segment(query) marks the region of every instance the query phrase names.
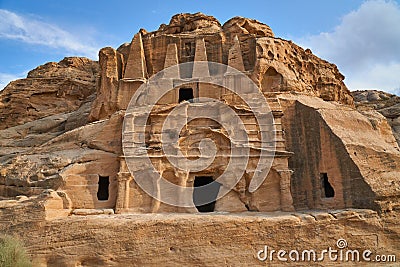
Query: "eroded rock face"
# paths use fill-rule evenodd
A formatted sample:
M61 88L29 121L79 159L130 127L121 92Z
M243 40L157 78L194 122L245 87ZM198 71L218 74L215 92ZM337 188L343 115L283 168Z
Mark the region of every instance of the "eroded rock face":
M385 118L374 110L366 116L356 110L334 102L328 103L318 98L307 96L283 94L279 96L283 108L284 116L282 120L284 125L288 150L294 152L295 156L289 158L289 166L294 172L292 178L292 192L296 209L344 208L353 207L368 208L383 211L388 211L400 208L400 149ZM327 187L331 187L332 193L328 194Z
M7 204L9 208L0 205L0 231L15 234L23 240L29 253L35 261L36 266L130 266L134 265L143 266L189 266L262 266L270 262L280 264L275 252L272 260L267 259L263 262L257 259L257 253L268 245L268 252L282 249L286 251L285 258L292 249L298 251L301 257L303 250L316 251L316 259L320 258L322 251L329 247L337 251L336 241L340 238L346 240L350 250L343 249L343 259L347 258L345 252L358 250L361 260L363 251L368 249L375 255L398 255L400 244L400 232L396 224L399 217L381 218L374 212L369 210L338 210L329 212L277 213L272 215L244 213L240 215L220 214L216 216L192 214L148 214L106 215L106 210L90 211L102 215L80 216L81 212L67 218L59 218L62 214L54 208L63 204L62 200L49 191L47 195ZM325 257L317 262L322 266L338 266L338 261L332 261L325 252ZM299 260L299 266L304 266L305 261ZM359 261L354 261L354 265L360 265ZM332 253L333 257L340 253Z
M107 47L100 50L99 54L100 76L99 82L97 88L97 96L94 102L93 107L90 114L90 120L101 119L106 118L108 114L112 114L118 110L117 103L118 80L122 78L122 69L123 59L122 55L114 49L110 47Z
M43 189L52 189L57 190L65 184L62 174L63 170L76 162L80 162L80 158L91 150L83 151L80 147L89 142L90 131L85 130L85 137L81 138L76 135L72 139L61 138L64 143L55 149L57 137L87 124L92 102L94 101L98 76L98 63L86 58L78 58L68 57L57 63L51 62L30 71L27 78L11 82L0 94L1 103L0 108L1 114L0 135L0 190L2 196L29 195L39 194ZM95 154L101 154L101 152L94 148ZM97 161L95 156L92 161ZM98 133L99 129L94 132Z
M0 136L4 137L1 143L2 147L6 149L6 153L0 155L0 195L6 197L12 197L20 195L30 196L40 194L44 189L63 190L74 200L72 204L72 208L111 208L115 207L116 191L116 174L119 168L118 156L121 152L121 128L123 113L117 113L109 119L79 127L69 131L54 132L50 130L46 133L40 134L32 132L41 129L45 131L51 121L56 125L72 115L56 115L38 121L33 127L32 122L19 126L0 131ZM108 201L100 201L96 198L98 179L99 175L103 177L108 177L110 194ZM18 128L22 129L27 128L32 131L24 138L18 135ZM87 190L93 191L88 194L83 194Z
M269 26L262 23L256 20L240 17L234 17L226 22L223 26L223 31L228 35L238 35L236 34L245 35L254 35L259 38L262 37L274 37L274 34Z
M66 58L58 63L52 62L48 63L30 71L27 78L14 81L9 84L5 89L0 92L0 130L15 126L56 114L73 112L78 109L87 98L89 96L96 92L96 85L98 70L98 66L97 62L84 58Z
M96 81L96 75L98 71L98 64L94 61L87 58L79 57L67 57L57 63L55 62L50 62L45 64L38 67L33 70L29 71L27 78L67 78L78 80L83 82L92 83Z
M373 116L371 116L371 109L375 110L382 114L387 120L390 126L392 127L393 133L399 145L400 145L400 97L395 95L380 91L372 90L366 90L362 91L355 91L351 93L354 97L355 103L358 110L373 120Z
M344 78L335 65L327 62L289 41L275 37L270 27L255 20L236 17L221 25L214 17L198 14L176 14L168 25L163 25L155 32L140 30L129 43L121 45L118 49L107 47L99 51L99 63L82 58L66 58L58 63L48 63L31 71L28 78L12 82L0 94L0 231L21 235L38 264L42 266L94 265L99 266L142 264L153 265L160 264L159 258L147 255L161 255L164 264L199 265L209 266L259 264L255 257L258 251L268 245L276 249L333 247L338 237L345 238L354 247L369 249L386 247L387 251L373 251L379 253L396 253L399 249L398 211L400 207L400 151L388 123L397 131L399 98L379 92L354 92L358 110L354 108L353 99L343 82ZM142 148L165 179L173 183L195 188L196 179L214 179L223 172L228 164L230 141L221 125L210 119L189 120L197 111L190 108L202 106L204 114L221 117L226 124L232 120L221 109L213 113L215 101L189 103L199 96L214 98L223 102L240 116L250 140L251 156L240 180L226 196L216 201L213 211L239 213L214 216L186 214L152 215L113 214L126 212L145 213L191 213L199 211L198 207L175 207L154 199L142 190L128 168L127 158L137 163L138 157L124 157L122 150L122 132L124 116L129 102L139 87L160 70L180 63L206 60L226 64L239 70L255 82L272 111L274 140L273 162L265 180L256 191L250 193L249 186L258 160L261 130L250 110L239 97L216 86L196 84L200 67L210 80L222 77L227 82L236 82L231 73L205 65L186 70L179 70L179 79L164 75L163 85L195 79L192 83L176 86L156 103L148 120L141 123L151 129L144 133L133 129L124 134L145 135L145 144ZM207 138L212 139L219 153L210 166L200 174L176 169L161 153L162 125L168 115L181 102L186 111L176 116L187 123L179 134L172 128L168 133L178 137L179 148L186 157L197 158L200 154L197 143ZM157 92L142 94L137 103L141 105L150 105ZM146 179L151 166L139 162L134 167L145 171L137 174ZM191 98L181 98L179 89L192 90ZM151 181L154 192L162 194L158 181ZM193 247L193 239L198 240L201 251ZM325 267L332 262L323 262Z
M222 26L214 17L197 13L195 14L179 14L174 16L168 25L163 24L157 31L149 32L142 29L134 37L129 48L125 43L116 51L112 51L108 48L100 52L100 61L102 75L101 86L108 86L107 83L113 84L111 89L106 93L102 88L98 94L99 99L92 108L97 111L91 114L91 120L100 119L111 115L115 110L110 107L126 108L127 103L121 103L121 99L130 99L140 85L127 85L126 80L143 81L164 69L169 46L176 44L176 50L172 56L178 59L176 64L194 61L197 41L204 38L206 60L232 66L245 72L260 88L264 92L271 92L294 91L316 96L328 101L336 101L353 106L353 98L343 82L344 78L335 65L316 57L309 49L305 50L290 41L275 37L270 27L256 20L239 17L232 18ZM229 60L240 57L242 67L236 64L230 64ZM191 78L191 73L180 72L182 78ZM218 75L218 70L211 70L211 76ZM229 55L231 49L235 46L235 55ZM133 60L129 61L129 54Z
M178 14L173 16L170 21L169 25L162 24L156 34L176 34L192 32L197 32L201 31L203 33L207 32L208 33L212 33L220 31L221 25L217 19L211 16L208 16L201 13L191 14L184 13L182 14Z
M99 51L99 63L81 58L67 58L57 63L48 63L30 72L27 79L12 82L0 95L3 128L0 132L0 196L13 197L19 194L34 195L44 189L61 190L70 197L72 207L78 209L113 208L117 211L152 212L183 212L179 209L155 201L136 184L127 167L123 157L121 133L125 111L132 97L141 85L146 84L151 77L162 70L180 63L209 61L222 63L239 70L252 80L263 94L273 112L275 129L273 142L277 151L268 178L256 192L249 193L249 184L256 165L260 132L254 119L238 97L212 86L195 84L199 68L179 70L179 78L163 77L165 84L193 80L192 84L179 86L159 99L150 118L150 132L146 134L146 150L172 183L183 183L192 188L197 174L177 172L160 154L162 123L173 108L186 99L180 99L180 89L192 90L192 97L210 97L222 101L238 113L245 124L251 140L250 144L253 154L248 167L237 185L227 196L216 203L215 210L231 212L293 210L293 206L297 209L369 208L381 211L397 209L399 194L397 188L399 151L385 118L378 113L366 111L362 114L354 109L352 96L343 82L344 78L335 65L325 61L289 41L275 37L270 27L255 20L239 17L232 18L222 26L215 18L200 13L192 14L179 14L173 17L168 25L161 25L157 31L151 32L140 30L129 44L123 44L117 49L106 47ZM205 119L187 126L187 131L179 134L181 150L197 157L195 145L201 139L214 138L221 154L204 175L215 178L223 172L227 162L226 154L229 143L220 126ZM233 81L225 70L203 65L203 69L210 79L224 78L227 83ZM140 105L148 105L157 93L149 93L138 100ZM107 199L98 196L101 180L107 184ZM388 118L394 112L381 108ZM205 107L212 108L211 103L197 103ZM156 183L153 190L159 190Z

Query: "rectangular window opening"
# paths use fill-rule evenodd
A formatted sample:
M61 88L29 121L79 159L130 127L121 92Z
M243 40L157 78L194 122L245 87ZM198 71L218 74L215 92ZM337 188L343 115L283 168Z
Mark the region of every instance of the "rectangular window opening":
M321 181L322 197L325 198L332 198L335 196L335 192L334 189L330 183L328 178L328 174L326 173L321 173L320 176Z
M98 188L97 197L99 201L105 201L109 199L109 186L110 182L109 180L109 176L100 176L99 174Z
M179 89L179 103L183 101L186 101L193 102L194 95L193 93L193 89L191 88L183 88Z

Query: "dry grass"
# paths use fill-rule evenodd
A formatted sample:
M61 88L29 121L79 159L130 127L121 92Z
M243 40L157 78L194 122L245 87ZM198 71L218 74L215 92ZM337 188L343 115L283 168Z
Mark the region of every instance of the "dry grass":
M0 235L0 267L29 267L33 266L29 258L21 241L11 236L4 235Z

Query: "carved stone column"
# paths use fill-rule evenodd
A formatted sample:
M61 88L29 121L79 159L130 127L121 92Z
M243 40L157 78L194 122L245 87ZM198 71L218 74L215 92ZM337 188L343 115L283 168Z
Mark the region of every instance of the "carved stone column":
M132 176L129 172L119 172L117 175L118 187L116 204L115 211L116 213L120 213L128 211L129 207L129 184L133 177Z
M174 172L179 181L179 186L181 186L180 190L177 197L179 198L179 203L182 204L186 202L185 200L190 196L186 194L187 195L184 194L189 178L189 172L181 170L175 169ZM177 207L177 212L187 212L192 213L196 212L195 208L193 207ZM192 197L191 194L190 197Z
M162 170L161 172L160 170L159 177L155 180L153 182L153 193L155 197L152 198L151 211L149 212L153 213L157 213L159 211L161 203L159 199L161 198L161 193L160 182L163 177L162 177L164 170Z
M293 211L295 210L293 206L293 201L290 188L291 180L291 175L293 171L291 170L277 170L278 173L280 177L280 199L281 209L284 211Z

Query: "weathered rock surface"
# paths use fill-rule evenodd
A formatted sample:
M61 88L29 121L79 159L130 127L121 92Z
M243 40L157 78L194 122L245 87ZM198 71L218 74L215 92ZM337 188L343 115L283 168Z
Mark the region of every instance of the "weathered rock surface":
M344 78L335 65L325 61L289 41L275 37L270 27L255 20L235 16L223 25L213 17L197 13L175 15L168 24L151 33L141 29L128 44L123 44L117 49L107 47L100 50L98 63L84 58L66 58L58 63L48 63L30 72L27 78L10 83L0 94L0 200L0 231L18 234L25 241L38 266L115 266L146 265L218 266L225 265L266 265L256 260L256 253L266 245L274 249L324 249L328 246L335 247L336 239L345 238L351 248L365 248L377 253L396 253L400 251L398 218L400 207L400 150L387 121L396 132L399 125L398 99L380 92L355 94L358 111L354 107L353 98L343 82ZM206 60L225 64L238 69L254 81L272 109L275 152L271 170L265 182L254 192L249 192L250 175L258 161L259 126L238 97L212 86L202 86L194 82L181 89L192 90L192 98L206 96L222 101L238 113L251 140L252 157L240 181L229 194L215 203L215 212L208 215L186 214L170 214L174 212L199 212L195 208L183 210L153 199L140 188L129 171L122 150L122 129L126 108L136 90L152 76L165 68L180 63ZM190 98L180 100L179 91L166 94L157 104L150 119L141 123L148 126L145 133L130 131L131 136L145 135L145 151L171 182L193 187L196 174L175 170L161 155L160 136L163 129L159 126L172 109L181 102L190 103ZM197 143L205 138L212 138L220 152L230 144L218 123L202 120L187 123L186 130L179 133L179 148L186 155L198 155ZM202 174L212 179L218 176L229 160L221 153L210 170ZM198 78L196 65L192 70L179 70L179 79L164 77L171 84ZM212 77L232 75L203 65L205 73ZM118 215L113 212L158 213L162 214ZM244 211L292 211L294 207L298 212L253 213ZM140 103L147 103L154 95L146 94ZM195 102L198 106L213 107L210 103ZM156 180L152 190L161 194ZM327 260L317 266L332 266ZM382 114L365 107L372 105ZM224 122L229 122L231 117L224 117Z
M259 38L262 37L274 37L274 34L272 30L269 26L262 23L256 20L240 17L234 17L226 22L223 26L223 31L228 35L241 35L245 34L249 35L254 35Z
M170 21L169 25L162 24L158 30L158 34L166 33L167 34L176 34L188 32L194 32L198 31L210 33L219 32L221 25L218 20L211 16L208 16L201 13L197 13L195 14L178 14L172 17Z
M287 141L286 149L295 155L290 161L290 167L295 171L292 180L297 209L358 207L375 209L380 211L392 209L396 205L398 197L398 148L393 139L385 119L377 113L369 112L367 119L352 108L353 99L343 82L344 78L334 65L320 59L289 41L275 37L270 27L255 20L236 17L222 25L214 18L200 13L192 14L180 14L173 17L168 25L161 25L159 30L152 32L141 31L134 36L131 43L123 45L116 50L110 47L102 48L99 53L99 63L82 58L66 58L58 63L48 63L30 72L27 79L13 82L0 95L3 100L2 113L5 121L0 132L2 150L0 154L1 167L0 186L4 196L15 196L19 194L33 195L44 189L63 190L71 195L76 208L113 208L115 198L106 202L96 201L97 178L106 177L110 180L112 196L116 195L117 174L120 167L122 121L125 108L136 89L161 69L182 62L209 60L237 67L253 79L266 96L279 94L283 110L277 107L276 114L283 112L282 129L276 132L282 135L285 129ZM336 196L328 200L323 198L318 176L327 173L336 191ZM265 189L273 199L280 199L270 192L280 191L279 174L275 174L271 187L275 190ZM260 210L247 200L254 198L241 196L241 209ZM379 105L381 111L390 119L397 113L386 106ZM276 139L280 150L285 150L285 135ZM381 94L365 96L367 100L380 101L379 97L388 98ZM36 102L36 111L25 113L26 106ZM84 192L73 190L86 188L91 193L83 198ZM356 123L363 130L361 134L352 127ZM281 173L285 165L282 160L277 167ZM235 208L221 202L216 207ZM281 200L269 208L279 209ZM330 103L322 100L334 100L345 105ZM175 104L174 96L166 101ZM216 75L215 70L210 69L210 75ZM276 123L281 125L280 118L276 117ZM301 163L306 157L308 166ZM10 119L9 113L14 114L14 120ZM137 196L140 190L132 189ZM22 88L17 90L18 82Z
M19 194L32 195L38 194L45 188L59 189L63 182L62 178L59 174L62 169L78 160L70 159L85 154L77 149L75 157L68 149L67 141L53 154L52 149L48 146L48 142L69 131L87 124L92 103L95 98L95 92L98 69L98 63L85 58L66 58L58 63L51 62L32 70L27 78L11 82L0 94L2 101L0 105L1 116L0 133L0 161L1 165L0 186L1 196L14 196ZM79 139L71 140L78 144L75 148L80 148Z
M373 110L368 117L354 109L334 102L328 103L318 98L308 96L283 94L279 96L283 108L284 116L282 120L284 125L288 150L294 152L296 156L289 158L289 166L294 171L292 179L292 192L296 209L325 208L366 207L388 212L400 204L400 149L385 118ZM335 197L327 198L323 195L320 176L326 174L335 191Z
M121 130L118 126L122 124L123 113L117 113L109 119L90 124L65 132L50 131L46 134L35 134L33 130L42 129L46 126L50 128L49 119L56 125L72 116L58 115L40 120L24 138L18 132L19 128L29 128L30 123L0 131L0 136L3 135L4 139L1 144L7 150L0 157L1 166L0 171L0 195L10 197L20 195L33 195L38 194L45 189L64 190L73 197L80 199L82 208L94 208L96 203L107 208L114 207L115 197L101 203L97 200L92 198L92 194L82 195L76 189L80 186L85 188L90 185L95 196L97 185L97 176L100 172L96 166L102 166L101 175L114 177L111 181L111 188L115 188L115 176L118 171L118 156L121 152ZM89 174L89 178L82 177Z
M257 259L257 253L268 245L268 251L281 249L286 251L297 250L300 254L299 261L289 263L294 266L337 266L338 260L330 261L327 253L322 261L317 261L324 249L338 250L337 240L344 239L347 243L347 247L343 249L344 257L340 264L344 266L354 266L367 263L362 259L363 250L372 250L371 260L377 255L398 255L400 248L400 228L396 224L399 214L394 212L391 216L381 217L371 210L338 210L327 212L282 213L258 213L198 215L182 214L113 215L105 210L76 210L77 214L101 213L103 215L58 217L56 213L52 213L57 205L63 205L63 199L54 192L50 192L36 199L32 198L22 201L9 202L0 207L0 232L13 232L23 240L36 266L154 266L264 266L268 264L279 267L282 263L274 253L272 261L268 259L263 262ZM361 261L345 261L346 250L359 250ZM316 252L316 260L301 260L303 250L312 250ZM386 262L387 266L396 266L395 263ZM383 266L381 264L368 263L371 266Z
M86 99L89 96L96 92L96 85L98 70L98 66L97 62L84 58L66 58L58 63L51 62L41 66L29 72L27 78L14 81L9 84L0 93L0 130L53 115L63 113L68 113L77 110Z
M192 62L195 58L196 40L203 38L205 42L205 51L207 60L229 65L229 51L238 39L240 43L236 53L241 55L244 67L243 69L260 88L263 92L293 91L302 92L322 98L328 101L336 101L353 106L353 98L343 82L344 78L335 65L316 57L309 49L305 50L290 41L275 37L270 27L258 21L240 17L233 18L222 25L213 17L197 13L195 14L180 14L173 16L168 25L163 24L157 31L149 32L142 29L135 36L129 46L124 44L117 50L108 47L100 51L101 80L98 89L98 98L95 103L91 115L91 120L101 119L111 115L118 108L126 108L127 104L122 99L130 99L140 84L132 84L146 79L164 69L168 44L176 44L178 63ZM182 72L181 77L186 78L191 77L191 73ZM140 62L140 69L136 69L135 62ZM211 70L213 76L219 70ZM132 55L130 63L128 54Z
M371 109L375 110L382 114L387 120L391 127L392 127L393 133L399 145L400 145L400 97L395 95L380 91L372 90L367 90L363 91L355 91L351 93L354 97L355 103L358 110L367 116L371 116Z
M110 47L107 47L100 50L99 54L100 76L99 83L97 89L97 96L94 102L93 107L90 114L90 120L101 119L106 118L108 114L112 114L118 110L117 103L118 80L122 78L122 71L123 59L122 55L114 49Z

